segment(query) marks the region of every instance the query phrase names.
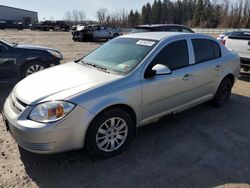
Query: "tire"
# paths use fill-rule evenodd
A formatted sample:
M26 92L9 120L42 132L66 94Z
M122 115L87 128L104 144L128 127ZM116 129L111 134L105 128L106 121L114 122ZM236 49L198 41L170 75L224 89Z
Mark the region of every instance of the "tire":
M116 155L120 153L125 149L132 139L134 131L134 123L131 115L127 112L120 108L115 108L103 112L98 115L89 126L86 137L86 145L87 149L92 156L100 158L107 158Z
M228 78L224 78L226 79L223 79L218 88L214 98L212 101L214 106L219 107L220 107L226 103L229 99L230 98L233 85L232 81Z
M41 62L31 62L33 63L28 63L27 66L26 64L22 70L22 78L24 78L34 73L42 70L47 68L49 67L45 64Z
M113 38L115 38L119 36L119 34L115 33L113 36Z

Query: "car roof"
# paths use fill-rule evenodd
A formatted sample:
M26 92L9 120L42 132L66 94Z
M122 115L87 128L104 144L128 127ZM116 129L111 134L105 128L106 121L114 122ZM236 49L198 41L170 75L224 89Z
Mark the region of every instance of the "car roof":
M193 33L174 32L145 32L143 33L134 33L121 36L123 38L135 38L142 39L155 40L159 41L164 39L176 36L185 36L189 35L204 36L204 35L197 34Z
M147 27L151 28L156 27L169 27L174 26L181 27L185 27L187 26L176 24L151 24L147 25L139 25L134 28Z

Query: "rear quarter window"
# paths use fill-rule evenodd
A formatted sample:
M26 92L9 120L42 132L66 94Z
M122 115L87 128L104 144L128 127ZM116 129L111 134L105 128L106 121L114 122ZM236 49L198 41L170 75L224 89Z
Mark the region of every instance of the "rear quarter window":
M195 59L195 63L200 63L215 59L220 58L221 56L221 50L219 45L215 41L207 39L192 39L192 42L194 51Z

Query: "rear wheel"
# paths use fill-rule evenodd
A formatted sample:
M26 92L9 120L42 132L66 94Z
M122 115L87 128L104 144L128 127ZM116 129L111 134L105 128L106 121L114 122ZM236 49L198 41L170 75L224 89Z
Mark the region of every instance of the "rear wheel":
M133 135L133 129L134 123L130 114L119 108L111 109L103 112L96 117L91 124L87 132L86 139L86 146L89 152L94 156L104 158L110 157L115 155L123 151L131 140Z
M38 72L47 68L48 66L45 64L41 62L31 62L33 63L29 63L23 68L22 75L23 78L28 76L34 73Z
M113 38L115 38L119 36L118 32L117 34L116 32L113 36Z
M213 100L213 104L217 107L219 107L226 103L229 99L230 98L233 85L232 81L228 78L225 78L221 83L218 88L215 96Z

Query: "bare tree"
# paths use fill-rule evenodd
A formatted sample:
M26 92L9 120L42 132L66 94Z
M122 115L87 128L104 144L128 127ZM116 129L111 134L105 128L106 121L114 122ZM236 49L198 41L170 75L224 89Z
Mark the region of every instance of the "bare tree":
M100 23L101 24L105 24L107 18L108 10L105 8L101 9L99 9L96 14L97 14L97 17Z
M84 11L82 10L80 11L79 12L79 18L80 22L82 22L86 20L86 15Z
M124 26L126 26L126 25L128 21L128 13L127 12L124 8L120 10L121 20L122 23L120 23Z
M79 22L79 11L76 9L72 11L72 14L73 20L76 24L77 23Z
M66 11L64 18L66 22L67 20L68 22L72 21L72 15L70 11Z

